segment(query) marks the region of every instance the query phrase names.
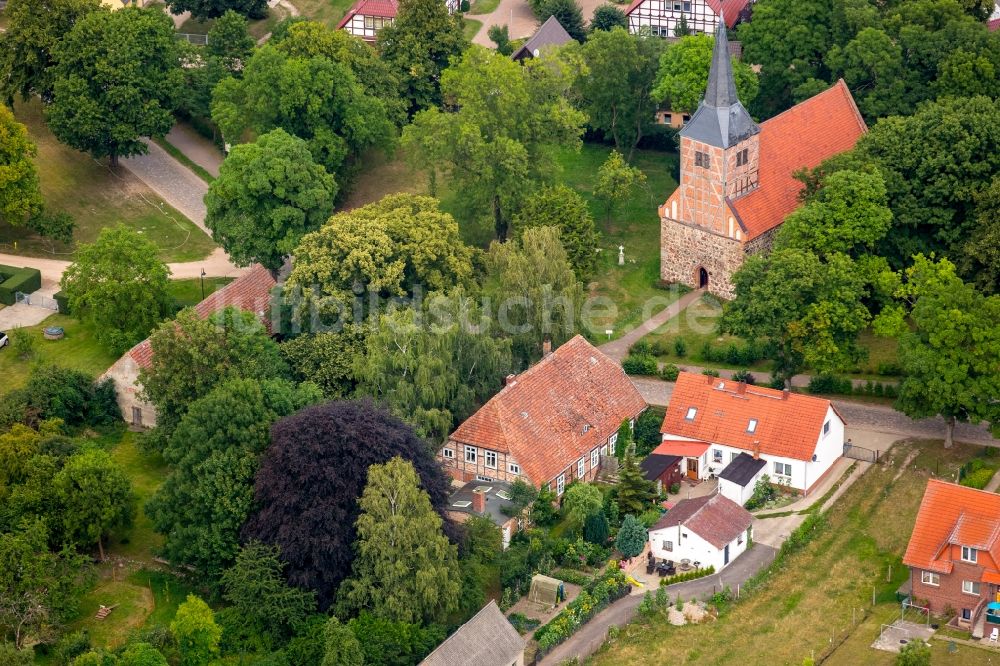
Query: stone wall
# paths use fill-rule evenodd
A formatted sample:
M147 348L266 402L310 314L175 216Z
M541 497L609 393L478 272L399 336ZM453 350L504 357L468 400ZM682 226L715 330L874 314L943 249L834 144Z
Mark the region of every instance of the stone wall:
M732 299L734 295L731 276L741 266L745 255L739 241L664 217L661 221L661 280L668 282L677 282L697 289L699 268L704 268L709 274L708 291L724 299Z
M772 250L775 237L780 227L780 225L767 231L751 240L746 242L744 246L744 251L747 256L759 254L768 254Z
M101 379L108 378L112 379L115 385L117 400L124 421L134 426L152 427L156 426L156 412L153 406L139 398L141 387L138 381L139 367L127 351L123 356L102 375Z

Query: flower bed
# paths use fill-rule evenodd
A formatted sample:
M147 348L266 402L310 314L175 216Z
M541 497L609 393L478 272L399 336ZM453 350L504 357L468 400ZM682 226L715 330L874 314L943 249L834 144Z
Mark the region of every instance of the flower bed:
M626 574L614 565L610 565L606 570L585 586L580 595L550 621L535 632L534 637L538 644L538 657L542 656L567 639L595 615L606 607L629 593L630 585L627 581Z

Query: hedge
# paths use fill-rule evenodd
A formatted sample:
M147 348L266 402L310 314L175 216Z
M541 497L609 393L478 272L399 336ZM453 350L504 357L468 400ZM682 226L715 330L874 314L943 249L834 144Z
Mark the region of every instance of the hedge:
M655 357L647 355L629 355L622 362L622 368L627 374L634 375L656 375L658 372L658 364Z
M16 302L16 292L31 293L41 288L41 275L39 270L31 268L17 268L0 264L0 303L13 306Z
M62 291L58 291L53 295L53 299L58 303L59 313L67 315L71 314L68 295Z
M661 578L659 584L661 587L677 583L685 582L705 577L715 573L714 565L710 565L708 568L695 570L681 573L673 576Z
M540 658L571 636L595 615L610 604L627 595L631 587L624 572L612 564L582 590L579 596L571 602L549 622L538 629L533 636L538 643L538 652L536 658Z

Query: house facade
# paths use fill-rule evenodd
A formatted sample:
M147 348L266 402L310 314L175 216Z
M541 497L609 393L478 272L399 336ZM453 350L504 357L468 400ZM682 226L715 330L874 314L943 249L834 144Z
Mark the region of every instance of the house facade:
M910 569L911 602L921 606L926 605L938 616L954 611L958 625L970 630L974 638L981 638L1000 625L1000 609L988 607L991 603L1000 602L1000 495L936 479L929 479L903 561Z
M653 483L658 494L666 492L676 484L680 484L683 478L682 468L683 458L676 455L662 455L652 452L640 462L639 466L645 479Z
M519 479L538 487L548 484L559 496L573 480L592 481L597 476L603 456L613 455L618 429L624 420L632 424L647 405L618 363L599 351L581 336L577 335L521 374L508 376L504 387L479 410L458 427L438 453L438 459L453 478L464 483L475 480L512 482Z
M699 568L714 567L716 572L721 571L745 551L752 536L752 515L744 508L718 493L693 499L682 500L665 514L649 531L650 551L655 558L678 562L687 558Z
M828 399L744 384L740 382L682 372L678 377L661 429L663 441L653 452L665 455L679 455L684 458L683 473L692 480L705 479L718 475L743 453L765 461L763 473L769 475L771 482L808 494L826 475L843 453L845 422Z
M398 0L358 0L347 12L338 25L338 29L342 29L372 45L376 40L377 34L381 28L394 23L399 7ZM459 0L444 0L450 14L459 9Z
M751 0L634 0L625 11L628 21L629 31L634 34L647 30L653 35L668 38L676 37L675 30L683 19L692 33L700 33L711 34L720 26L732 28L739 22L750 18Z
M745 506L753 494L757 482L767 475L768 466L766 461L743 452L736 455L722 471L718 476L718 483L719 493L741 506Z
M703 289L723 298L734 298L732 276L748 255L770 251L776 229L797 206L802 184L793 174L803 168L814 168L827 158L850 149L867 129L844 81L759 125L752 119L737 97L726 31L721 23L716 34L706 93L702 103L680 131L680 184L658 211L661 219L661 279Z

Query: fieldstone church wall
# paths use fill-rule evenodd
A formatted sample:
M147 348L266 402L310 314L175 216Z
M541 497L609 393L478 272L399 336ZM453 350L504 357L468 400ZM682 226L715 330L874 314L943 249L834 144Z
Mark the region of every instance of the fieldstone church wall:
M740 241L720 235L664 217L661 221L661 279L666 282L676 282L695 288L699 287L699 269L704 268L708 273L708 291L724 299L731 299L735 297L731 276L741 265L745 256Z

